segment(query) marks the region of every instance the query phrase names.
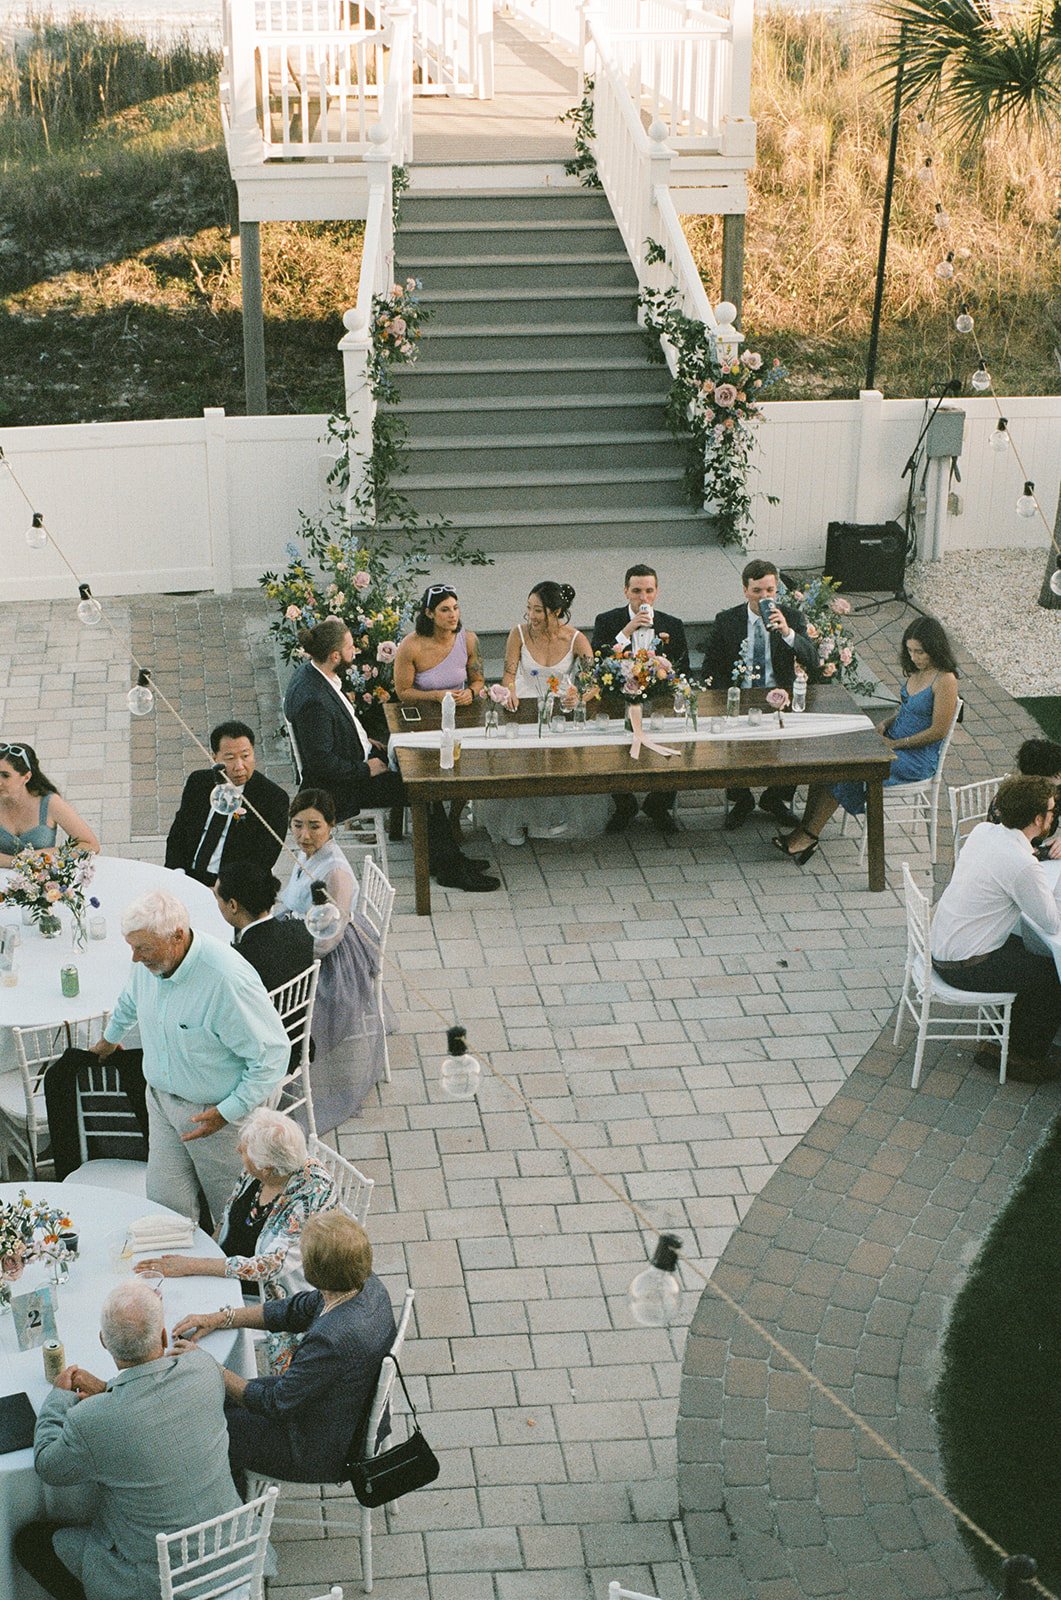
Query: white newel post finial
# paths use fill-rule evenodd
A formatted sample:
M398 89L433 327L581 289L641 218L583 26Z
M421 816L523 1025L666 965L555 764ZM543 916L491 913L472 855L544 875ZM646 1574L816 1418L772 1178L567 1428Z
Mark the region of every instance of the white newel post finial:
M347 311L342 318L346 331L338 346L343 358L345 405L350 427L350 473L346 496L346 510L355 520L370 521L372 516L355 503L363 481L364 465L371 453L374 405L368 378L368 367L371 350L371 330L365 310L355 308Z
M736 305L724 300L715 307L715 315L717 326L714 334L719 360L729 364L736 360L743 337L735 325L737 314Z

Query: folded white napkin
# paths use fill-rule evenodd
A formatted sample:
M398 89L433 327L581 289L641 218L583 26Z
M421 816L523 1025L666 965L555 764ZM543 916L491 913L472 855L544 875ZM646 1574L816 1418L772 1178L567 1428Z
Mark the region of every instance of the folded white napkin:
M128 1247L132 1253L187 1248L191 1246L194 1236L194 1226L191 1221L185 1218L155 1214L139 1218L130 1225Z

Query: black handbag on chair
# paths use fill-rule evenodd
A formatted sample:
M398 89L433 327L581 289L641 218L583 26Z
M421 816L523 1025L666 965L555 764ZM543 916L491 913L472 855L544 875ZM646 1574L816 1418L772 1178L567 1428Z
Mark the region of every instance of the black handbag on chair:
M409 1436L400 1443L363 1460L348 1463L350 1479L356 1498L363 1507L374 1508L392 1501L432 1482L439 1476L440 1465L418 1424L416 1412L399 1365L395 1360L395 1369L411 1413L412 1425Z

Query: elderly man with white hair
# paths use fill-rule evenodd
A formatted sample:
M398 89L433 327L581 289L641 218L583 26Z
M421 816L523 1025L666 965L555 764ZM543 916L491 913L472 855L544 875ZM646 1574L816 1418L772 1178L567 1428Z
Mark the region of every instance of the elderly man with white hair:
M257 973L226 943L191 929L187 910L177 897L154 891L126 907L121 926L132 953L133 969L101 1039L92 1049L102 1058L111 1054L132 1025L138 1024L143 1049L149 1124L148 1197L198 1221L200 1188L214 1219L220 1217L239 1165L237 1121L271 1097L287 1072L290 1050L288 1036Z
M101 1310L101 1341L119 1371L107 1383L76 1365L63 1369L38 1416L33 1444L36 1473L48 1485L90 1485L97 1505L90 1525L71 1527L45 1522L27 1524L14 1538L18 1561L55 1600L149 1600L160 1593L156 1537L233 1510L239 1502L228 1466L223 1380L217 1364L204 1352L168 1353L161 1297L140 1281L129 1279L111 1291Z

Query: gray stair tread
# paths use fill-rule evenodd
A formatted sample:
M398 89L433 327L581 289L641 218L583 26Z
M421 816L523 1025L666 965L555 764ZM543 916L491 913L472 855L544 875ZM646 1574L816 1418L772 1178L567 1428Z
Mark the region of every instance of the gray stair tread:
M637 443L661 443L674 442L675 435L663 428L656 430L642 430L618 434L611 432L596 433L573 431L562 434L522 434L487 436L442 436L416 441L412 450L439 450L462 449L470 451L519 448L545 449L613 445L624 450Z
M603 232L618 233L618 227L613 218L546 218L501 220L493 221L464 218L448 221L434 219L422 222L403 222L400 227L400 236L465 232L500 232L540 234L544 225L554 232L597 230Z
M508 301L518 302L532 299L541 304L543 294L524 287L484 289L447 290L430 288L422 291L421 297L428 306L434 302L461 303ZM636 292L634 286L601 287L587 285L578 287L549 287L547 298L559 300L593 299L631 299Z
M396 252L396 264L403 271L414 265L418 268L436 267L440 268L463 267L480 269L510 266L542 266L544 261L539 256L517 255L491 256L486 264L480 255L431 257L414 255L410 256L401 251L398 240ZM551 261L543 264L552 266L560 265L576 267L591 265L624 263L631 266L626 250L565 255L561 261Z
M659 520L669 522L697 522L709 517L709 513L696 506L661 506L655 513L650 507L610 508L555 507L524 510L506 510L464 511L448 519L454 527L514 526L526 527L544 525L632 523L641 526L656 516ZM387 525L379 524L381 531L387 532Z
M666 395L656 391L643 394L602 395L598 392L574 393L563 395L528 395L475 398L471 397L450 397L434 400L412 397L390 406L384 403L382 410L401 410L403 414L431 413L464 415L471 411L499 411L584 409L590 406L601 408L628 409L639 407L655 407L662 410Z
M562 484L569 486L618 483L675 482L678 476L674 467L655 468L646 466L642 468L617 468L581 471L567 470L538 473L499 473L486 487L510 489ZM484 487L481 478L470 478L465 474L410 473L402 477L403 489L433 488L439 491L466 488L473 490Z
M644 370L647 362L634 358L602 357L594 359L592 367L588 369L584 363L561 360L531 360L521 359L517 366L510 361L497 361L491 362L478 360L425 363L422 359L415 367L403 370L399 381L415 374L427 378L444 373L522 373L571 371L584 378L588 371Z
M645 331L633 320L588 324L564 323L527 324L523 323L499 324L478 324L472 323L454 328L430 328L429 333L430 340L447 339L525 337L570 337L574 335L612 336L617 335L643 335Z

